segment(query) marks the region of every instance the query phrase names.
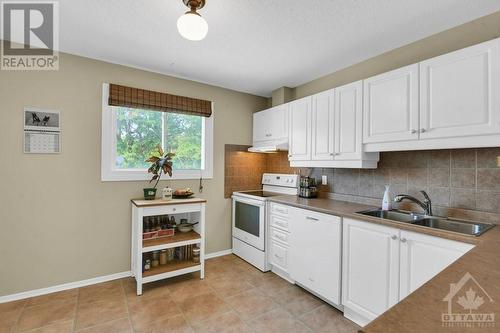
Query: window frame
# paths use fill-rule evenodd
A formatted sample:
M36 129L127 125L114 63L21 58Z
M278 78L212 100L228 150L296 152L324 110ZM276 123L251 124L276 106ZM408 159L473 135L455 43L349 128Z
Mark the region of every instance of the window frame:
M111 106L108 105L109 89L109 83L104 83L102 89L102 125L101 150L101 181L149 181L152 175L147 173L147 169L117 169L115 164L116 158L116 118ZM201 170L174 170L172 177L162 176L162 180L175 180L198 179L202 177L205 179L213 179L213 132L214 110L211 117L203 117L202 126L202 153L203 157ZM212 101L212 111L214 105ZM162 112L160 111L150 111L153 112Z

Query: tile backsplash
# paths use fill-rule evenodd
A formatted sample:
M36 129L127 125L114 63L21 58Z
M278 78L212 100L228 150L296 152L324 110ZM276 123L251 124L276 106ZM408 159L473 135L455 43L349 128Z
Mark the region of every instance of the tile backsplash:
M394 152L385 152L380 154L380 160L377 169L329 169L315 168L310 175L320 180L321 175L328 175L329 185L326 190L332 193L354 197L378 199L382 198L386 184L390 184L392 195L403 193L412 195L421 198L420 189L428 192L435 206L500 213L500 169L496 165L496 156L500 156L500 148L482 148L480 149L465 149L422 151Z
M253 153L246 151L250 146L242 145L235 145L225 144L225 174L224 197L229 198L233 191L250 190L261 189L262 173L293 173L297 171L289 166L287 152L269 153L270 154L258 153Z

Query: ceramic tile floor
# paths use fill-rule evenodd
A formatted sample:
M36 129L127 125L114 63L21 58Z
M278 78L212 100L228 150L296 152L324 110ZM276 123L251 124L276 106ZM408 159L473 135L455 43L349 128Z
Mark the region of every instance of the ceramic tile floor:
M359 327L343 317L340 312L308 293L271 273L262 273L234 255L229 255L206 261L206 277L201 281L196 273L146 285L143 296L135 296L135 281L131 278L124 279L14 302L0 304L0 333L9 332L58 333L63 332L104 332L108 333L129 332L204 332L208 333L241 332L338 332L345 333L358 331Z

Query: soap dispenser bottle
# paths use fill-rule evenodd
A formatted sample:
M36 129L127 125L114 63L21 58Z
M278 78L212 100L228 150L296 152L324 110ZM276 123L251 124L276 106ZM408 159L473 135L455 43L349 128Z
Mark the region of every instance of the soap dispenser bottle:
M383 196L382 205L382 209L383 211L387 211L391 209L391 200L390 189L390 185L385 185L385 191Z

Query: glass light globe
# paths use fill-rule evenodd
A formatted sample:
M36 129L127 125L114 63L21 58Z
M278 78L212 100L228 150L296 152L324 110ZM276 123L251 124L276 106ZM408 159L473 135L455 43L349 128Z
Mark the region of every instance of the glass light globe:
M205 19L198 14L193 12L188 12L183 15L177 20L177 27L179 32L181 36L189 40L196 41L202 40L206 37L208 30L208 25Z

